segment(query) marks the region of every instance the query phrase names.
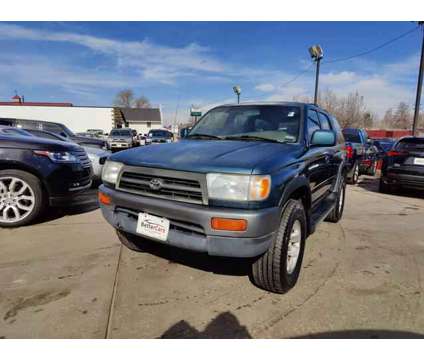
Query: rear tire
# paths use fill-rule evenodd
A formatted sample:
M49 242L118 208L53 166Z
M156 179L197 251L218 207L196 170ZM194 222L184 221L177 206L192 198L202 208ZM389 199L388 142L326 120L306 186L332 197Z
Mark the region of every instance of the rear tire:
M330 213L325 220L329 222L336 223L341 220L343 214L345 202L345 195L346 185L345 181L343 181L338 192L336 204L334 208Z
M368 175L373 176L375 176L377 171L377 161L374 161L370 167L368 171Z
M379 187L379 191L380 193L389 194L393 193L393 189L391 185L385 183L381 177L380 176Z
M355 162L353 167L352 169L352 173L351 177L348 178L348 183L352 185L353 185L357 184L359 179L359 175L360 171L358 162Z
M17 227L29 224L38 217L39 217L45 208L45 195L43 192L41 181L35 176L30 173L20 170L11 169L9 170L0 170L0 227Z
M306 217L302 202L298 200L290 199L287 203L283 212L279 228L268 251L256 260L252 265L252 280L255 285L265 290L276 293L284 293L294 287L298 279L300 272L303 256L307 231Z

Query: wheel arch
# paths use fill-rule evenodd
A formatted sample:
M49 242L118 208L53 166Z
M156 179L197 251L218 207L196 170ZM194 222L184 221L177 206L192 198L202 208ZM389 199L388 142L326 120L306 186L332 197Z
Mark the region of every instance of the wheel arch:
M34 168L25 164L17 162L8 162L0 161L0 170L19 170L24 171L31 174L39 179L41 183L43 192L47 196L49 193L48 188L46 184L42 175Z
M280 200L280 206L283 210L288 200L291 199L300 200L302 203L304 208L307 221L308 235L311 231L310 217L311 203L312 205L310 186L309 182L307 178L303 176L300 176L293 179L285 186L284 191Z

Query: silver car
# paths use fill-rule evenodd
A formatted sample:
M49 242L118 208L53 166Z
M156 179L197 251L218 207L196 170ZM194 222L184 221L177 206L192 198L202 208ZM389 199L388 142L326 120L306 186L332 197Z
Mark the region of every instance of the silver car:
M129 128L115 128L117 129L112 129L107 140L108 148L113 151L118 150L127 149L137 145L134 139L133 130Z

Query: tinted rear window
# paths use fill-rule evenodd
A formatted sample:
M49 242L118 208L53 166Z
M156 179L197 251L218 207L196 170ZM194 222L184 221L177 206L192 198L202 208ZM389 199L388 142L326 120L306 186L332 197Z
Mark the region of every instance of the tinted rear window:
M169 137L172 135L169 132L161 130L158 130L154 131L150 131L149 134L150 137Z
M350 133L343 131L343 136L344 134L345 141L355 143L361 143L361 139L358 133Z
M410 138L406 139L400 140L396 147L396 149L400 150L413 151L424 152L424 138Z

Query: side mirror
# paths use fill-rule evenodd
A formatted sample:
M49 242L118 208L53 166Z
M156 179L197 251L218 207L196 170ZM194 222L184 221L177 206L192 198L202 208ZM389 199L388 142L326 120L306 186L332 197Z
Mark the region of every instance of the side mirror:
M316 130L313 134L311 141L311 146L320 146L324 147L325 146L334 146L336 143L336 135L334 131L328 130Z
M190 131L189 128L185 128L181 129L180 133L180 137L183 138L187 137Z

